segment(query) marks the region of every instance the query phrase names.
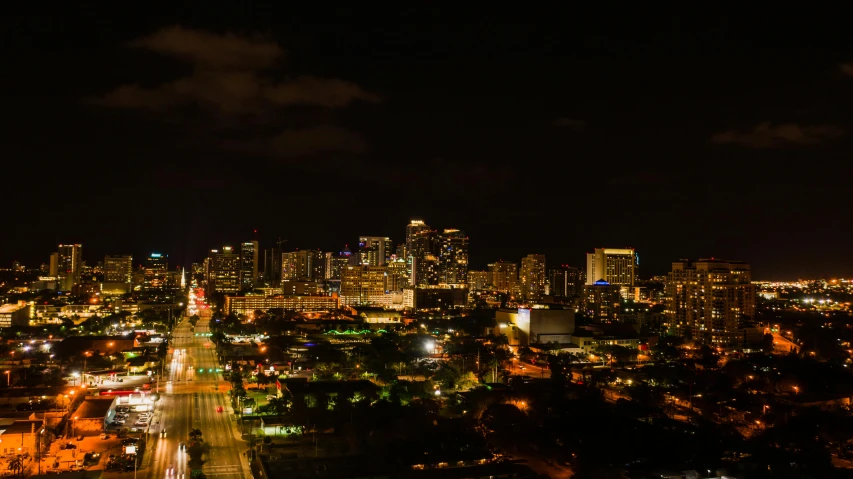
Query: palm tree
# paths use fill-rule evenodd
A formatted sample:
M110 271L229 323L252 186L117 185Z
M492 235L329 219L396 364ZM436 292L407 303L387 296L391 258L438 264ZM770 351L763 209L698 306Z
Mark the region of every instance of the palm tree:
M9 462L8 469L13 475L18 474L23 474L24 468L23 462L21 456L16 456Z
M189 433L189 438L195 441L195 440L202 441L202 431L199 429L192 429Z

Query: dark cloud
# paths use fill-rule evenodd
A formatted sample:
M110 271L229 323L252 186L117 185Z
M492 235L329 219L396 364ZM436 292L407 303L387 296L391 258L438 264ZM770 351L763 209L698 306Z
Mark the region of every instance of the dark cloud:
M326 125L322 126L284 131L274 139L272 145L275 151L286 156L305 156L317 153L332 152L363 153L367 148L367 144L360 135L344 128Z
M843 130L836 126L830 125L822 125L802 126L795 123L788 123L775 125L765 122L758 125L751 130L742 132L734 130L730 130L713 135L711 141L718 144L734 144L750 148L763 149L792 146L815 145L836 138L843 134Z
M838 65L839 69L844 75L853 77L853 62L849 62L847 63L841 63Z
M133 42L131 46L178 58L192 64L194 69L191 75L151 88L143 88L136 84L124 85L102 96L89 99L90 103L102 106L131 109L154 110L186 106L198 106L229 114L257 114L275 108L302 105L336 108L346 107L355 101L377 102L379 97L348 81L307 76L300 76L282 81L274 81L271 70L279 66L284 51L274 42L227 34L222 35L176 27L170 27Z
M187 144L209 143L230 151L266 155L304 156L319 152L362 153L368 148L361 135L345 128L329 125L330 119L305 111L305 107L320 111L344 108L357 101L379 102L379 96L365 90L356 84L342 79L300 75L282 78L284 50L274 41L230 34L217 34L178 27L166 28L132 42L129 46L184 60L193 66L192 74L151 87L143 87L137 84L123 85L101 96L86 100L90 105L153 112L159 120L175 122L175 117L184 119ZM294 107L304 107L297 113L286 109ZM244 133L237 139L230 137L232 133Z
M672 176L653 172L640 172L635 174L616 177L611 179L610 182L613 185L655 186L662 186L671 184L676 179Z
M272 41L229 34L223 35L184 28L180 26L173 26L158 31L151 35L131 42L131 46L178 58L203 68L221 69L225 68L248 69L254 70L268 68L277 64L285 54L279 45Z
M586 127L586 121L577 119L569 118L559 118L554 121L554 125L558 127L573 129L573 130L580 131L584 130Z

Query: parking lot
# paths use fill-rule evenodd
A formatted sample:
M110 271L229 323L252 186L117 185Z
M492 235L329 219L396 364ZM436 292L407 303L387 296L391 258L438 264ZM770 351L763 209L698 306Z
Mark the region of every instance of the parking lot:
M125 429L132 433L139 432L146 432L151 424L154 416L154 412L149 410L149 406L145 405L118 405L115 409L110 411L107 420L107 432L116 433Z

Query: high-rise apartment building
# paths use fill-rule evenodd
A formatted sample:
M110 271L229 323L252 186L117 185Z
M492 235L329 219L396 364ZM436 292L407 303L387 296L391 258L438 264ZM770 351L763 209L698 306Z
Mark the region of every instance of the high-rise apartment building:
M391 239L387 237L369 236L360 236L358 246L359 261L361 265L376 266L381 266L390 260L391 255L394 254L393 245Z
M462 230L454 229L446 229L438 235L439 247L439 263L438 267L439 283L446 284L466 284L468 279L469 239Z
M417 219L413 219L406 227L406 240L404 249L405 251L405 258L407 262L408 271L410 279L410 284L415 285L416 284L416 274L414 266L415 260L415 253L414 244L416 236L421 232L430 230L430 228L424 221Z
M621 249L611 248L596 248L593 253L587 253L587 260L586 285L592 285L601 279L612 285L624 287L628 290L634 290L637 257L634 249L630 248Z
M162 291L168 288L169 284L168 263L168 255L157 253L151 253L145 260L143 267L143 276L142 289L146 291Z
M684 260L673 263L665 285L666 298L664 316L669 334L688 337L713 345L728 346L737 344L738 332L742 322L755 317L756 288L751 282L750 265L743 262L702 259L693 262Z
M287 252L282 254L282 281L294 280L309 281L322 281L326 279L325 275L326 261L324 253L318 250L300 250L293 252Z
M521 259L521 266L519 274L519 285L521 296L528 301L539 301L545 295L547 282L545 256L541 254L530 254Z
M133 274L132 269L132 256L128 255L106 255L104 262L104 279L102 289L103 294L123 294L131 291L131 287Z
M57 287L62 291L71 291L73 286L80 283L82 268L82 245L78 244L59 244L56 256L56 271ZM52 255L51 261L53 264L54 258Z
M253 288L259 279L259 256L258 241L254 240L241 243L241 249L240 253L241 259L241 282L242 288Z
M434 230L420 230L411 237L411 249L410 251L412 278L410 282L413 285L436 285L440 283L439 272L440 244L438 232Z
M215 293L238 293L241 289L241 255L230 246L225 246L220 250L211 250L209 265L210 269L208 277L208 288Z
M479 291L486 290L489 284L489 273L486 271L468 271L468 281L469 287L471 291Z
M504 262L502 260L488 265L488 284L495 290L511 294L517 292L518 274L518 269L515 263Z
M341 270L352 264L351 262L352 253L347 246L341 251L336 253L330 252L325 253L325 260L324 277L326 280L337 281L341 280Z
M557 297L565 298L582 297L584 293L585 277L583 270L566 265L561 265L549 270L550 295Z

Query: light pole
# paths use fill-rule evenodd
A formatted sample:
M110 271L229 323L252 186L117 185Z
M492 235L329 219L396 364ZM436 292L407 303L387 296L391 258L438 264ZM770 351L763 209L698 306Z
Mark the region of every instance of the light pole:
M78 416L74 416L72 423L72 436L75 437L76 437L76 422L78 418Z
M5 373L7 376L7 387L10 387L10 370L6 370Z

